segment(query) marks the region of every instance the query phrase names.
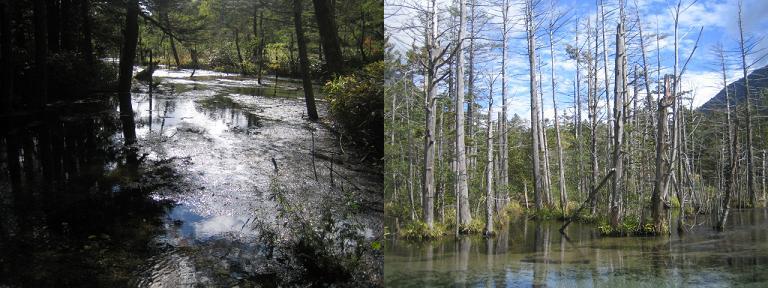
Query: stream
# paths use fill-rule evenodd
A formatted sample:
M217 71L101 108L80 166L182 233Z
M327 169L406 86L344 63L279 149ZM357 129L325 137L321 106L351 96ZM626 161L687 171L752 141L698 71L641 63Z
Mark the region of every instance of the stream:
M335 133L319 88L315 90L321 121L308 121L300 81L291 79L265 79L263 84L237 75L200 70L190 79L191 70L155 70L155 88L135 81L132 96L141 165L138 173L127 168L114 96L107 102L96 97L65 105L56 114L4 133L0 171L0 229L0 286L113 286L168 287L220 286L263 287L321 284L350 285L380 283L383 257L374 244L382 238L382 175L366 151L360 151ZM353 271L328 274L326 270L339 271L338 257L356 267ZM327 256L328 261L307 260Z

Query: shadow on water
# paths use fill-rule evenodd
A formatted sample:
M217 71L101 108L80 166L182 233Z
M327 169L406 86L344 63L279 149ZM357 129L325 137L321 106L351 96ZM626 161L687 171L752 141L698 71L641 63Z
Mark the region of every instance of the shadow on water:
M665 287L669 286L718 287L751 285L757 287L768 285L768 215L768 208L735 210L729 216L729 230L719 233L712 231L710 217L702 216L688 220L698 224L683 236L602 238L591 225L574 223L568 230L570 242L559 233L560 222L536 222L515 220L503 226L497 238L467 237L456 239L451 237L431 242L417 243L394 239L389 239L384 248L385 260L384 280L386 286L411 287L465 286L506 287L604 287Z
M5 130L0 137L0 245L0 284L28 287L79 286L122 286L131 278L134 267L154 252L150 242L158 232L159 218L169 204L150 200L133 182L138 179L135 167L127 166L126 153L122 150L120 124L112 103L97 103L73 104L74 111L55 113L37 121Z

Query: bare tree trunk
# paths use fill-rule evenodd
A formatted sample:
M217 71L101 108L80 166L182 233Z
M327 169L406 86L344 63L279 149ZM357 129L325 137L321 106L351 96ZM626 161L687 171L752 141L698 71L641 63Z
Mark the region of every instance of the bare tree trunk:
M598 180L599 163L597 157L597 114L597 64L592 61L596 61L597 57L592 57L593 60L588 61L588 106L590 122L590 156L591 168L590 187L589 191L594 191ZM592 202L590 203L591 205L592 214L595 214L597 209L598 197L596 193L595 197L590 198ZM588 30L587 47L591 47L590 39L591 41L591 29L589 19L587 20ZM597 50L595 50L594 56L597 56ZM597 40L594 44L597 45Z
M738 153L738 133L736 133L732 122L730 94L728 89L727 74L725 56L722 46L716 47L721 67L723 86L725 90L726 100L727 139L728 143L728 158L725 167L726 167L724 175L725 181L725 194L721 203L718 217L718 221L715 229L721 231L724 229L729 211L731 195L734 188L734 181L739 168L738 167L738 161L737 157Z
M469 173L473 173L475 170L477 154L476 154L478 143L475 143L474 120L474 105L475 101L474 86L475 79L474 78L475 71L474 70L474 52L475 20L475 4L473 0L470 4L469 27L469 45L468 49L469 59L467 77L467 114L466 121L467 133L469 136L470 142L467 147L468 161L468 167Z
M580 93L581 85L580 73L581 61L581 50L579 44L579 28L580 22L577 18L576 25L576 40L575 44L576 50L576 76L574 96L576 105L576 117L575 140L577 147L578 168L577 175L577 192L579 196L583 196L583 171L584 167L583 162L583 149L582 140L583 136L582 125L582 109Z
M456 141L457 175L457 182L460 198L460 225L469 225L472 219L469 204L466 165L466 157L464 127L464 113L463 109L464 101L464 70L463 45L466 22L465 1L460 1L459 10L460 23L458 33L458 43L456 67L457 98L456 103Z
M616 42L615 71L614 100L614 114L616 118L614 122L614 140L613 161L615 172L613 179L611 203L610 215L611 223L614 229L618 228L621 221L621 213L620 209L621 197L620 191L623 191L625 187L623 181L624 172L623 167L623 154L622 154L624 130L624 100L627 87L626 84L626 55L624 43L624 31L623 24L620 22L617 26Z
M556 85L554 68L555 64L554 43L553 44L554 23L551 16L548 30L550 54L550 72L552 95L554 114L554 126L556 135L556 139L558 158L559 182L560 198L560 208L564 215L568 212L568 202L565 181L565 167L563 161L564 156L563 152L558 116L558 112L556 96Z
M743 33L742 14L742 2L738 1L738 21L740 37L739 46L740 48L741 66L745 82L746 96L746 131L747 137L746 141L747 153L747 190L749 198L750 207L756 207L757 199L755 191L754 170L753 131L751 117L752 119L751 94L748 73L748 67L746 61L746 56L748 52L746 47Z
M425 47L427 48L428 52L429 63L426 70L425 93L426 91L425 104L425 115L426 127L424 139L424 174L422 186L422 196L423 198L422 205L424 221L431 230L433 227L434 210L433 203L433 197L435 192L434 181L434 166L435 160L434 141L434 133L436 126L436 119L435 115L436 107L436 88L434 84L437 79L436 63L439 59L437 58L438 54L436 41L437 35L437 15L436 0L432 0L428 18L431 23L428 27Z
M533 169L534 191L534 199L536 211L542 209L542 180L540 174L541 163L539 157L540 150L539 145L539 110L538 89L536 77L536 65L535 37L532 1L526 0L526 13L525 17L527 37L528 47L530 86L531 112L531 126Z
M651 200L651 211L654 223L654 232L657 234L669 234L669 228L666 222L666 214L664 210L662 199L662 194L666 189L668 173L666 173L666 168L664 156L668 147L666 144L666 130L668 129L667 108L673 104L674 100L671 87L672 78L668 74L664 79L664 97L658 103L658 124L656 146L656 158L655 162L656 168L654 184L654 188Z
M509 10L510 6L509 0L505 0L502 4L502 69L501 73L502 77L502 102L501 117L499 121L500 128L498 133L500 138L499 156L500 164L500 181L497 186L503 192L500 210L506 207L507 203L509 187L509 171L508 156L509 150L508 146L507 123L507 78L506 73L507 57L508 51L507 46L508 34L509 30L508 23L510 16Z
M303 10L302 5L302 0L293 0L293 7L295 30L298 42L300 63L302 74L302 80L305 99L307 107L308 118L312 121L318 120L318 115L315 103L310 75L308 58L302 23L302 14ZM240 58L242 68L242 59L239 52L239 44L238 47L238 55ZM237 32L235 32L236 38L237 38Z
M493 182L493 131L493 124L491 121L492 109L493 97L489 99L488 109L487 134L486 140L487 148L486 161L487 159L486 178L486 225L484 233L486 235L492 235L493 233L493 196L492 188ZM488 94L492 95L492 93Z

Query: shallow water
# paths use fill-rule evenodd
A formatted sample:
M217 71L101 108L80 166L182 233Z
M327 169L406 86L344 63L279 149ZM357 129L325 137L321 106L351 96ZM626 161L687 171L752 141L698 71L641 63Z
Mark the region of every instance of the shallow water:
M733 287L768 287L768 208L749 210L735 210L730 213L726 231L720 233L712 231L708 217L701 216L689 222L697 224L683 236L675 234L669 237L624 237L620 238L600 237L592 226L575 223L568 227L568 240L558 232L561 222L549 222L515 221L504 227L496 238L466 237L457 240L452 237L434 242L416 243L391 239L384 246L385 262L384 281L386 286L398 287L459 286L486 287Z
M135 83L132 94L140 156L145 164L137 172L127 169L115 100L87 101L66 106L61 113L1 133L0 171L0 285L43 286L59 285L168 287L197 285L222 286L291 283L301 276L301 265L277 263L273 243L265 240L264 231L274 231L279 239L298 237L286 229L286 207L297 209L308 219L318 218L328 211L338 226L353 222L363 242L376 241L381 235L381 175L364 162L353 147L341 147L328 121L312 122L307 120L300 83L292 80L258 84L255 80L234 75L199 70L192 79L186 71L157 70L155 76L156 87L150 92L146 83ZM369 260L363 270L381 270L380 256L368 255ZM316 94L321 117L326 114L322 94ZM283 203L276 200L275 187L283 187ZM345 206L361 207L351 214Z

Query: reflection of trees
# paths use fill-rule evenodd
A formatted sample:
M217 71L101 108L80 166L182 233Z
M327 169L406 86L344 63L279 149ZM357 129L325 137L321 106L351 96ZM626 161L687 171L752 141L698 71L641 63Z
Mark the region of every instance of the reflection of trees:
M141 233L127 231L131 226L127 224L137 219L155 219L162 211L161 207L137 191L116 192L127 189L121 186L126 169L126 162L117 142L120 127L119 119L110 117L73 117L65 116L60 120L53 117L0 134L0 173L0 257L3 261L0 276L4 284L23 287L49 287L64 283L75 286L95 284L86 280L84 275L101 275L100 269L107 269L94 264L101 260L86 257L91 251L83 247L92 241L90 235L132 235ZM147 242L134 241L125 245L131 249L138 247L145 249ZM105 246L101 246L101 256L109 253ZM148 220L142 227L152 227ZM114 239L115 243L120 243L121 239Z
M456 283L461 283L466 285L468 271L468 267L469 257L471 246L471 242L470 237L461 237L456 243L456 248L458 249L457 258L458 262L457 268L458 272L456 276Z

